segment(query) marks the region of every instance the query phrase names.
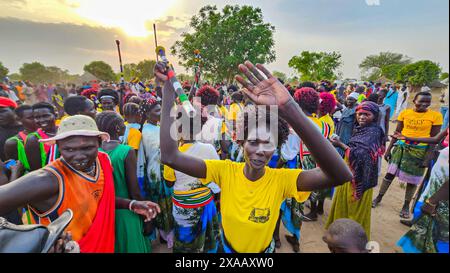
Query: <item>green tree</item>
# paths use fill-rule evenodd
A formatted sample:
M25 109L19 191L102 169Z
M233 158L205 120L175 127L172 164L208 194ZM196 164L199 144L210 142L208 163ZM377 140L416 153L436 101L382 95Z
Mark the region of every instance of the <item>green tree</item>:
M395 81L397 79L399 71L404 67L406 66L402 64L390 64L392 65L388 65L381 68L381 76L383 76L390 80L394 80ZM375 80L377 79L372 79Z
M110 65L102 61L94 61L89 64L84 66L84 71L90 73L99 79L105 81L114 81L115 79L115 74Z
M415 89L424 85L429 84L433 81L439 79L441 71L440 65L428 60L422 60L424 61L419 61L408 65L404 67L400 70L398 74L397 81L402 82L409 82Z
M441 81L445 80L449 78L449 73L447 72L445 72L441 74L440 79Z
M18 81L22 80L22 75L21 75L18 73L13 73L8 76L11 81Z
M68 70L64 70L58 67L54 66L49 66L51 67L46 67L47 73L47 80L48 82L57 83L61 83L66 82L70 79Z
M0 81L4 79L3 78L7 76L9 72L9 69L7 68L0 62Z
M176 42L172 47L172 54L177 55L180 60L179 64L191 70L195 67L194 56L194 52L196 49L200 50L202 58L201 66L203 74L202 78L212 78L219 81L226 80L231 83L235 74L239 73L238 69L238 65L246 60L249 60L254 63L269 63L275 60L274 42L273 35L275 28L270 24L264 22L261 9L248 6L234 6L228 5L224 7L222 11L218 11L217 7L208 5L200 9L199 13L191 18L190 25L193 31L183 33L180 40Z
M145 81L153 78L153 72L156 62L155 60L142 60L144 61L140 61L136 66L136 72L138 77L143 81Z
M181 74L177 74L177 78L182 82L189 81L191 84L194 80L194 76L192 75L185 74L183 73L179 73Z
M125 64L123 65L124 77L125 81L130 81L137 76L136 67L137 65L134 63L128 63L130 64ZM118 79L120 79L120 74L119 72L118 76L119 74Z
M290 67L295 69L300 75L300 81L305 81L335 80L338 75L337 71L342 64L341 55L339 52L333 52L329 53L325 52L314 52L304 51L298 56L292 57L288 64Z
M285 73L278 71L273 71L272 74L276 77L280 79L285 82L287 81L287 75Z
M372 55L368 56L363 60L359 66L361 70L364 80L370 80L374 81L381 77L383 67L391 65L398 64L406 65L411 63L411 58L405 55L398 53L386 52L382 52L377 55Z
M24 63L20 69L19 70L23 80L28 80L34 83L44 83L48 82L49 78L49 73L46 67L42 64L38 62L35 62L31 63Z

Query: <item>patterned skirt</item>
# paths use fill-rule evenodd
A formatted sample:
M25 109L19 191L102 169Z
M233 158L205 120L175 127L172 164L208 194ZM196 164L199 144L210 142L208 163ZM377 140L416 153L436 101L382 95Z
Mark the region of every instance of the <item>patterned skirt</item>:
M173 197L173 216L175 221L174 236L175 234L173 253L217 253L220 239L220 227L219 216L214 201L214 197L210 189L205 187L189 191L175 191Z
M422 146L406 144L405 142L399 141L395 144L392 153L392 157L389 163L387 173L394 175L399 178L400 181L410 184L416 185L421 184L426 168L421 167L425 159L427 151L427 146Z
M414 224L408 232L398 241L397 245L401 247L405 253L449 253L449 200L439 202L436 212L436 216L432 217L421 213L420 207L425 201L436 193L449 179L448 157L449 148L445 148L441 153L436 163L432 169L429 181L421 195L418 201L418 213L415 213Z

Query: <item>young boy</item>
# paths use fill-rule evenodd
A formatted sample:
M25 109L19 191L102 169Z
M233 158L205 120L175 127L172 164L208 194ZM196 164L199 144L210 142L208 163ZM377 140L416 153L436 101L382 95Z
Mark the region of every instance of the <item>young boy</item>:
M323 241L327 244L329 249L331 253L379 253L379 248L378 243L372 241L368 242L367 236L362 226L356 222L350 219L341 218L335 221L330 226L323 237Z

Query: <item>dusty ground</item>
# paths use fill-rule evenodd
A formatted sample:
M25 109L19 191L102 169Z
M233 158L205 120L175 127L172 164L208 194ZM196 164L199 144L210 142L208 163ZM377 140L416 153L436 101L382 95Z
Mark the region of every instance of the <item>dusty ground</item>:
M372 209L371 240L378 242L380 246L380 253L397 253L402 252L400 248L396 246L396 243L404 233L408 231L408 227L401 224L399 214L403 204L405 191L401 187L396 179L389 189L382 202L376 209ZM322 240L325 225L331 205L331 200L327 200L325 204L325 214L319 218L317 222L308 222L304 223L301 232L301 247L300 251L303 253L325 253L329 252L327 246ZM291 245L286 241L284 235L288 233L281 224L280 235L282 245L281 249L277 249L277 253L293 253ZM158 253L169 253L172 251L154 241L153 248L153 252ZM439 97L440 93L433 92L433 104L431 109L439 112ZM379 180L380 184L386 172L387 164L383 159L382 171L382 175ZM389 129L392 133L395 129L396 125L392 122ZM374 197L379 193L379 184L374 190ZM412 96L408 107L412 108Z

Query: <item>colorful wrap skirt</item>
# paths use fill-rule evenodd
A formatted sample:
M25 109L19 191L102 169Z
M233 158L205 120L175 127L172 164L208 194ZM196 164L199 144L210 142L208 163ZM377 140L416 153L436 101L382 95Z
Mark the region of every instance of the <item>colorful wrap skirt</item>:
M394 175L399 178L400 181L410 184L416 185L421 184L426 168L421 167L424 161L426 156L428 145L416 145L402 141L397 141L393 149L391 158L387 171L388 174Z
M197 189L189 191L175 191L172 198L173 204L173 216L175 221L174 232L174 242L173 253L217 253L219 247L220 235L220 225L219 216L214 201L214 196L211 190L205 186Z

